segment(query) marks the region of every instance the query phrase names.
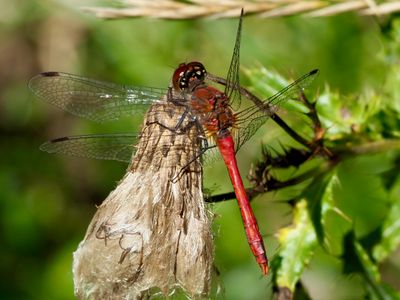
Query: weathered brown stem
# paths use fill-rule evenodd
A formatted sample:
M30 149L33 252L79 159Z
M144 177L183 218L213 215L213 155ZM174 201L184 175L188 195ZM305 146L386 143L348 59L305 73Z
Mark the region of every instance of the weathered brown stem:
M202 170L199 158L200 141L198 137L197 127L193 126L184 132L173 134L165 127L172 128L180 121L184 108L174 105L171 101L164 104L154 105L146 115L137 151L125 176L98 209L89 226L85 237L74 254L73 264L75 292L79 299L143 299L160 291L166 296L178 287L193 298L208 298L211 287L211 276L213 268L213 242L210 219L204 203L202 189ZM174 183L170 180L175 177L179 177ZM185 173L180 171L186 166ZM184 122L190 122L187 117ZM161 119L164 126L160 126Z

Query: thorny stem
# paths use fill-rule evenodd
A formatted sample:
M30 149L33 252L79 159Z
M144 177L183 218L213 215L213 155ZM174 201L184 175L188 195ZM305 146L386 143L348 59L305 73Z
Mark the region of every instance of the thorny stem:
M371 142L360 145L352 146L347 146L343 148L327 148L323 146L325 130L323 128L316 109L316 102L310 102L303 92L300 95L300 101L307 107L308 111L307 115L310 119L313 125L314 133L314 137L312 141L308 141L298 134L292 129L275 113L270 111L266 111L266 103L244 88L238 85L237 89L240 94L250 100L269 116L286 132L295 140L307 148L311 150L313 155L322 154L326 161L319 166L290 179L286 181L280 181L273 178L255 178L256 186L245 190L251 199L260 194L268 191L277 190L287 187L296 185L307 180L320 175L335 167L342 160L351 158L357 155L371 154L396 149L400 149L400 140L387 140ZM229 200L235 198L235 194L231 192L213 196L206 199L207 202L219 202ZM207 74L208 79L216 83L223 85L227 84L225 79L211 74Z
M271 119L277 124L295 140L304 146L311 150L313 149L309 142L292 129L289 125L285 124L287 123L275 113L274 112L271 116Z
M255 187L246 189L247 194L250 199L251 200L258 195L263 193L281 189L287 187L296 185L309 179L325 172L335 166L336 162L332 161L328 161L320 166L303 173L286 181L280 181L276 180L265 182L261 182ZM232 192L216 195L206 199L206 202L210 202L214 203L219 202L235 199L235 194Z
M312 142L309 142L292 129L289 125L274 112L266 111L266 103L258 98L245 88L238 86L237 89L240 94L250 100L269 116L291 137L302 145L309 149L316 155L318 152L329 153L322 145L323 132L315 107L315 103L310 103L303 92L300 96L301 100L309 110L308 115L314 125L314 138ZM268 180L267 182L261 180L257 187L250 189L246 189L247 193L251 199L257 195L264 192L278 189L298 184L312 177L317 173L320 173L319 168L315 168L289 180L284 182L281 182L277 180ZM207 202L219 202L235 198L235 194L232 192L218 195L206 199ZM212 81L225 86L227 83L226 79L211 74L207 74L207 78Z
M336 150L330 149L333 153L326 162L317 167L312 169L286 181L282 181L274 180L266 182L265 180L260 179L260 183L256 187L252 188L246 189L248 195L251 200L259 194L296 185L311 178L322 174L336 166L337 164L345 159L349 159L359 155L373 154L393 150L400 150L400 140L390 139L392 140L388 140L369 142L361 145L351 146ZM212 196L205 201L214 203L229 200L235 198L235 194L232 192Z
M270 115L271 119L274 121L286 132L295 140L307 148L313 150L312 145L305 139L287 125L285 121L278 116L275 112L271 113L271 111L266 111L266 115ZM246 89L240 86L238 88L239 93L250 100L256 105L261 109L259 110L265 111L265 103L256 96ZM227 83L225 79L208 73L207 78L212 81L222 85L226 85Z
M325 133L325 131L323 128L316 109L316 102L313 102L309 101L305 94L302 92L300 95L300 101L306 106L309 111L306 115L311 119L314 129L314 140L312 141L313 149L319 148L323 148L323 137Z

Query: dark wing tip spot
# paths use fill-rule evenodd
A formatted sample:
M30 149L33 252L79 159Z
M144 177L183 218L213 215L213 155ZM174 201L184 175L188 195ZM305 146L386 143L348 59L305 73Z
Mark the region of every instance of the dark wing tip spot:
M51 71L53 72L44 72L40 74L41 76L46 77L50 77L59 76L60 74L59 72L55 72Z
M40 83L40 78L47 77L54 77L62 75L58 72L44 72L37 75L36 75L30 79L28 83L28 86L36 95L37 89L35 86L39 81Z
M60 137L62 138L58 138L48 141L47 141L41 145L40 145L39 149L42 151L50 153L55 153L55 151L53 147L55 143L66 141L71 139L68 137Z
M57 138L52 140L46 143L54 143L70 140L70 138L68 137L59 137L61 138Z
M309 72L311 73L308 74L313 75L319 72L319 69L315 69Z

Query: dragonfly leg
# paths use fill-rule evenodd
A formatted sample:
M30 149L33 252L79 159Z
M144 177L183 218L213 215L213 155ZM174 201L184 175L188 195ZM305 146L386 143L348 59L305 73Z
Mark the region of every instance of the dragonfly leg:
M181 169L176 176L174 176L171 180L172 183L176 183L181 176L188 170L190 165L195 161L201 157L208 149L215 147L216 146L210 147L209 147L207 139L204 134L203 136L199 136L199 140L200 139L203 141L202 146L200 152L196 155L184 166ZM202 131L203 131L200 124L197 121L195 124L200 127L199 130Z
M172 133L181 134L186 134L192 127L194 125L198 123L196 119L192 117L188 120L187 124L183 126L183 123L188 116L190 112L190 108L188 106L179 118L178 122L173 126L171 127L166 125L159 121L157 121L147 122L146 125L153 125L155 124L172 132Z

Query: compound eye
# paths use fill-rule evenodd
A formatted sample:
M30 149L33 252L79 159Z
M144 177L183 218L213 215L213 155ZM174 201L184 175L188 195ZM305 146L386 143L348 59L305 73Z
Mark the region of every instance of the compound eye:
M188 64L188 72L187 76L191 78L195 78L201 81L203 81L206 75L206 71L203 65L204 64L202 64L198 62L192 62Z
M181 63L177 69L174 72L172 80L172 83L175 90L181 90L183 85L185 85L185 75L187 70L187 66L185 63ZM183 84L182 82L183 80Z
M183 63L179 65L179 66L175 71L173 77L173 85L176 90L182 90L189 87L191 82L195 80L203 82L206 75L206 71L204 67L201 63L197 62L192 62L188 64Z

